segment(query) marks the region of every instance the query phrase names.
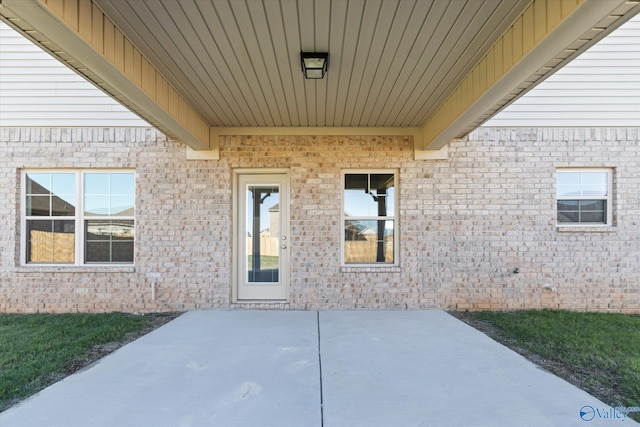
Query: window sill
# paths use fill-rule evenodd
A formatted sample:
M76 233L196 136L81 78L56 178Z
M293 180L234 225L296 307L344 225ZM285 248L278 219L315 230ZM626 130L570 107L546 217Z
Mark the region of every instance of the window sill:
M48 265L44 266L32 265L22 266L16 267L15 272L20 273L132 273L136 271L135 266L106 266L102 265L98 266L70 266L58 266Z
M339 269L341 273L400 273L402 267L394 265L385 266L365 265L359 265L357 266L343 266Z
M616 233L616 227L612 226L556 226L557 232L562 233Z

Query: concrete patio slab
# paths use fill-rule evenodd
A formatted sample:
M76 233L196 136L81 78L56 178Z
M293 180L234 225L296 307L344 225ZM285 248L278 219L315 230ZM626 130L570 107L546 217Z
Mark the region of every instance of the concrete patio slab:
M257 311L210 311L206 312L190 312L108 356L92 367L65 379L19 405L0 414L0 427L100 427L274 426L320 426L320 409L317 324L317 312Z
M615 420L595 417L587 422L580 417L580 408L611 409L592 396L553 375L542 370L519 355L441 310L399 312L320 312L324 426L570 426L617 425L623 418ZM638 425L627 418L623 425Z
M0 427L93 426L143 427L150 426L263 426L267 427L306 426L330 427L383 426L629 426L638 424L627 418L606 418L617 414L597 399L535 366L517 354L442 311L312 311L228 311L190 312L108 356L90 368L71 376L18 405L0 414Z

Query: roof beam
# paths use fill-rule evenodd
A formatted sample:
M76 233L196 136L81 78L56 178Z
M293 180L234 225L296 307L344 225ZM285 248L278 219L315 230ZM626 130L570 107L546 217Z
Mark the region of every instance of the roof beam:
M90 0L0 0L0 15L12 26L20 31L43 48L125 105L166 134L183 142L195 150L210 150L209 126L185 100L97 6Z
M569 61L635 14L640 8L640 3L623 0L535 0L515 21L467 76L463 80L423 127L423 142L421 147L416 144L416 158L420 158L421 153L440 149L448 144L452 139L462 137Z

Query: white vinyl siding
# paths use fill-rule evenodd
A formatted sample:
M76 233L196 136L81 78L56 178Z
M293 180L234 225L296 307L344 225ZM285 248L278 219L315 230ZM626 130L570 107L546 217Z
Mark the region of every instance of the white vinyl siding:
M625 24L488 121L483 125L494 127L617 127L640 126L640 15ZM0 127L146 127L150 125L35 45L4 23L0 22Z
M27 39L4 23L0 21L0 126L7 127L150 127L148 123L143 120Z
M636 16L536 87L485 123L483 126L501 127L640 127L640 16Z

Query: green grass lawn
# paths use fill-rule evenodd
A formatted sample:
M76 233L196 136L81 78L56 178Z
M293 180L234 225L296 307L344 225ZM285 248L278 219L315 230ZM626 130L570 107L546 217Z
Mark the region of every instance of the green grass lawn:
M0 411L91 363L125 343L145 333L174 318L176 314L154 314L139 316L116 313L107 314L70 314L58 315L42 314L32 315L0 314Z
M261 270L273 270L279 268L279 256L260 256L260 266ZM253 267L253 256L249 255L247 258L247 268L250 272Z
M454 312L453 314L500 342L521 353L546 369L584 389L610 406L640 407L640 316L543 310L511 312ZM0 314L0 411L91 363L125 343L174 318L177 314L155 314L140 316L113 313L109 314L28 315ZM631 413L630 417L640 421L640 413Z
M457 312L451 313L500 342L517 351L548 370L585 390L612 407L640 407L640 316L604 313L582 313L563 311L542 310L538 311L494 312ZM640 422L640 413L630 413L629 416Z

